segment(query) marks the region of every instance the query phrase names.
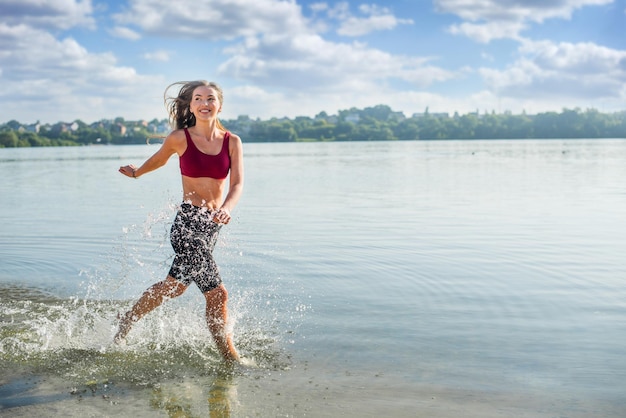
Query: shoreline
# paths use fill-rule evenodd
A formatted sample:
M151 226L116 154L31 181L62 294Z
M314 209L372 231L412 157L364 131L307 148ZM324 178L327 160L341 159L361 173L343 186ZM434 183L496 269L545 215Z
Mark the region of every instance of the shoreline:
M361 375L359 371L329 374L305 367L281 371L264 370L212 376L176 378L148 384L94 380L78 384L60 376L28 375L4 377L0 386L0 416L27 417L42 415L53 417L93 416L132 416L136 418L160 416L206 416L217 411L223 417L253 416L372 417L405 417L424 416L446 418L459 417L502 418L511 416L540 418L558 415L573 418L580 418L592 416L622 417L624 410L618 401L581 400L572 392L553 397L545 393L498 392L449 388L423 384L409 384L384 375L370 376Z

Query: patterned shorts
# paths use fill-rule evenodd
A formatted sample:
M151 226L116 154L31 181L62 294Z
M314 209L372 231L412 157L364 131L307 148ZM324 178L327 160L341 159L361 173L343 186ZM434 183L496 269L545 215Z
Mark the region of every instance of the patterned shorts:
M219 286L222 282L218 267L215 262L212 254L222 225L212 221L212 213L210 209L193 206L187 203L183 203L175 218L171 229L170 238L171 244L175 252L175 258L168 274L188 287L193 281L203 293L210 291Z

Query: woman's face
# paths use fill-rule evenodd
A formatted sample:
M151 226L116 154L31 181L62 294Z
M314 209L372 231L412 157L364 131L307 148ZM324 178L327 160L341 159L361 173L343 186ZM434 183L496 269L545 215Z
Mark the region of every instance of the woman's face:
M197 119L206 119L217 118L218 114L221 110L221 104L219 100L218 92L214 88L206 86L200 86L195 88L192 94L190 105L190 110Z

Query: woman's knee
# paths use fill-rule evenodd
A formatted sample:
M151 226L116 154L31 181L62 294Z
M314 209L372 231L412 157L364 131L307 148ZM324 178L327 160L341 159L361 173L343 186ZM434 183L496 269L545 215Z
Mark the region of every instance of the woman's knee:
M187 286L182 283L174 278L169 276L161 283L162 287L162 291L165 297L174 298L179 296L183 294L186 290Z
M206 299L207 313L211 313L212 315L216 315L222 311L226 305L228 298L228 293L222 284L216 288L209 291L204 294Z
M205 293L205 296L207 300L212 300L220 302L223 301L227 301L228 297L228 293L225 287L221 284L219 286Z

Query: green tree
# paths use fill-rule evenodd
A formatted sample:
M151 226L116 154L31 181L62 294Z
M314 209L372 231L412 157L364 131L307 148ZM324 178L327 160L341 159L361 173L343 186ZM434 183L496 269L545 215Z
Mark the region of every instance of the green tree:
M9 129L18 131L17 130L22 126L18 121L14 120L12 120L8 122L7 121L6 125Z
M19 139L15 131L11 130L9 131L1 131L0 134L0 147L17 147L19 143Z
M363 109L364 110L360 112L360 116L364 118L369 118L380 121L389 121L390 117L393 112L389 106L385 105L376 105L376 106Z
M393 132L388 125L376 119L368 118L363 123L359 123L356 127L353 139L356 140L367 141L388 140L392 140L396 139L393 134Z
M291 123L284 121L283 122L273 121L268 124L266 128L266 140L270 142L291 142L297 140L297 134Z
M416 118L410 118L400 122L393 128L393 133L396 138L400 140L415 140L419 139L420 135L420 130L418 122Z
M355 129L355 125L351 123L343 121L339 121L335 126L333 130L333 137L338 141L347 141L351 139L354 135Z
M480 123L476 126L475 133L475 138L480 139L499 139L503 138L503 134L505 130L501 127L501 118L493 112L490 114L486 114L480 119Z
M443 123L441 118L428 115L426 115L419 120L419 130L421 139L444 139L447 137Z
M558 137L569 138L579 138L583 137L582 130L583 132L583 119L580 113L580 109L564 109L558 117L557 120Z
M535 138L552 138L565 137L559 133L559 117L558 113L554 112L546 112L544 113L538 114L534 117L533 122L533 130L535 134Z

